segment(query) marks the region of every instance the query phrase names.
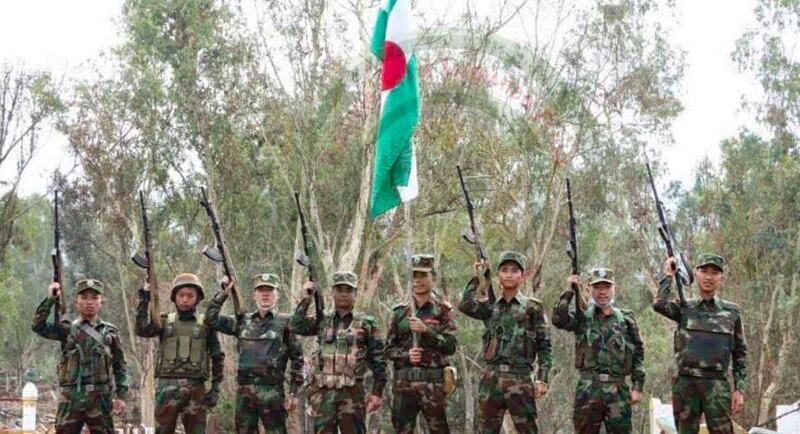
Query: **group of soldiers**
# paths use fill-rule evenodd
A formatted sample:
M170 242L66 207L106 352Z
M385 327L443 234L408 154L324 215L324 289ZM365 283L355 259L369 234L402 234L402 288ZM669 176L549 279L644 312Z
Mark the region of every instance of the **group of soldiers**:
M146 284L139 292L135 329L137 336L160 339L154 376L157 380L155 415L157 433L174 433L179 416L186 433L205 433L206 412L217 404L225 359L216 332L237 337L239 354L235 422L237 433L258 433L259 420L268 433L286 432L287 414L298 407L297 395L302 388L312 410L314 430L318 433L365 433L366 414L383 407L383 391L389 379L388 363L393 364L392 423L397 433L413 433L420 411L431 433L449 433L445 401L456 385L456 373L448 358L456 352L456 325L453 307L435 295L437 274L433 255L414 255L411 298L393 308L385 339L373 316L353 311L358 287L357 276L347 271L335 272L331 289L334 308L319 315L308 312L317 288L311 280L303 284L304 295L292 316L275 310L283 287L277 274L256 274L251 292L257 309L237 316L220 314L237 283L226 278L203 314L197 310L206 293L200 280L194 274L177 274L172 283L171 299L176 309L155 321L149 313L150 289ZM493 266L481 261L473 264L474 276L465 287L458 310L483 323L483 370L478 389L480 433L499 433L507 411L519 433L538 433L536 401L547 393L552 357L549 326L542 301L521 293L528 261L521 253L505 251ZM725 259L715 254L704 254L694 270L699 296L683 303L670 299L675 279L675 258L668 258L653 309L678 323L674 344L678 372L673 381L673 409L679 433L696 433L703 413L710 433L733 433L731 414L742 410L746 380L746 349L739 307L716 296L724 280ZM615 272L604 267L588 271L589 302L585 309L571 307L573 297L583 297L579 275L569 275L566 288L553 310L553 326L575 333L575 366L580 375L575 391L573 423L576 433L599 433L603 424L607 433L631 433L631 406L640 401L645 379L643 345L633 313L615 305ZM85 423L95 433L113 433L113 413L123 411L128 388L125 360L117 327L99 318L105 286L98 280L84 279L75 284L77 319L48 323L49 314L61 290L58 282L50 285L47 298L37 307L32 329L45 338L59 340L63 351L57 372L62 394L57 413L57 433L79 433ZM303 378L304 355L298 336L315 336L319 347L312 378ZM486 287L492 285L492 271L501 293L487 297ZM726 378L732 360L734 393Z

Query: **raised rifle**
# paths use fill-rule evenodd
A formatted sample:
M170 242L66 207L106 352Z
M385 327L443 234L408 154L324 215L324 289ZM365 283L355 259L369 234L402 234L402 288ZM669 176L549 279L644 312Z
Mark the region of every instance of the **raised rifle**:
M66 305L64 299L64 293L65 289L63 283L63 265L62 254L60 246L61 235L59 213L59 207L58 190L54 190L54 246L51 252L51 257L53 268L53 282L58 283L60 287L59 294L56 303L56 307L54 313L56 323L60 323L60 319L66 312Z
M317 320L321 319L324 311L324 301L317 283L313 265L310 255L311 250L311 246L306 222L302 208L300 204L299 196L299 192L294 192L294 196L298 211L301 227L301 233L303 241L303 252L297 252L295 256L295 261L301 266L306 268L309 281L314 282L315 284L314 300L315 304L315 313Z
M208 199L205 188L201 187L201 193L202 197L199 204L204 207L211 222L212 229L215 235L216 243L216 247L205 246L203 250L203 254L212 261L222 265L224 273L228 278L230 282L236 281L235 271L230 261L224 236L215 212L213 205ZM234 312L237 317L243 314L238 293L233 285L231 295L233 300Z
M159 290L154 261L152 237L151 230L146 210L143 192L139 190L139 197L142 219L142 230L144 249L142 253L136 253L131 256L132 261L139 267L146 270L146 279L150 289L150 302L149 309L151 321L158 328L162 327L159 303Z
M460 165L457 165L457 171L465 201L470 223L471 234L464 234L463 238L474 246L476 259L484 264L488 264L488 259L483 247L479 226L475 216L475 208L470 198ZM483 298L488 297L489 303L494 303L495 299L495 295L490 283L489 269L487 268L485 276L486 280L486 285L479 285L478 292L478 297Z
M568 177L566 180L567 195L569 215L569 240L567 246L566 252L571 261L572 273L574 275L579 275L577 255L576 224L571 193L571 185ZM587 308L587 304L579 285L572 283L571 286L575 296L577 311L585 311Z
M686 302L684 291L684 286L690 286L693 282L693 276L689 271L688 262L684 254L676 252L675 249L677 244L673 234L669 227L664 206L659 197L654 182L651 170L649 163L646 163L647 172L654 198L659 221L658 231L666 247L667 253L669 257L675 256L678 261L676 269L673 263L673 269L676 273L675 281L680 303L683 306Z

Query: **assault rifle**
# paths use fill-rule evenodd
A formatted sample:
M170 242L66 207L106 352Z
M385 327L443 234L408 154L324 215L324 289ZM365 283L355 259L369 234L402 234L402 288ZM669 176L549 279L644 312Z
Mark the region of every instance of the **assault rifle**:
M315 304L315 313L318 320L321 318L324 311L324 301L318 285L315 280L316 278L312 261L310 257L311 247L309 238L308 229L303 211L299 201L299 192L293 192L299 215L301 229L301 233L303 240L303 252L296 252L295 259L298 264L306 268L309 281L314 282L315 284L314 300Z
M467 211L469 217L470 223L471 234L464 234L463 238L474 246L475 250L475 259L487 265L488 259L483 247L480 231L479 224L476 219L475 214L475 209L470 197L462 172L460 165L457 165L457 171L462 191L465 199ZM490 282L489 270L487 267L485 276L485 282L479 283L478 294L478 299L487 298L490 303L494 303L495 299L495 295Z
M684 254L675 251L676 241L672 232L669 227L664 206L659 197L654 182L651 170L649 163L646 163L647 172L654 198L659 221L658 231L666 247L668 257L674 256L678 259L676 270L673 263L673 270L676 271L675 281L680 304L684 305L686 301L684 291L684 286L690 286L693 282L693 277L690 271L687 260Z
M153 252L152 236L144 200L143 192L139 190L139 197L142 219L142 230L144 251L141 253L135 253L131 258L134 263L139 267L146 270L146 279L150 289L150 302L149 309L151 321L157 328L161 328L161 316L159 308L159 290L155 268Z
M205 246L203 250L203 254L212 261L222 265L224 273L228 278L230 282L236 282L236 278L235 271L230 261L224 236L215 212L213 205L208 198L204 187L200 187L202 197L199 204L204 207L209 218L215 237L216 243L216 247ZM243 313L238 294L234 286L232 286L231 296L232 296L235 316L239 316Z

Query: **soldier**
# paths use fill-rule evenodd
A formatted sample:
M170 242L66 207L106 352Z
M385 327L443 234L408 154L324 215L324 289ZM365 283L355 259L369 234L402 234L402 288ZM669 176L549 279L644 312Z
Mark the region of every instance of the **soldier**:
M479 385L480 419L480 433L499 433L507 409L518 432L523 433L537 433L535 398L543 397L548 389L548 375L552 362L552 351L547 320L541 301L532 297L527 297L519 293L525 278L523 274L527 259L521 253L507 251L502 253L497 264L497 276L502 288L502 294L497 300L479 299L476 294L487 264L480 262L474 264L475 275L466 286L459 308L466 315L483 321L486 328L483 338L485 367ZM539 368L535 383L531 380L532 366L538 357Z
M615 307L614 300L616 289L613 270L606 268L597 268L589 271L589 284L592 300L587 310L570 310L571 301L576 295L572 288L573 283L578 289L581 283L580 275L569 275L567 289L561 296L553 312L553 326L575 333L575 364L581 375L576 387L573 420L575 433L598 434L603 424L607 433L626 434L632 432L631 405L639 403L645 378L644 363L644 347L632 311ZM633 385L631 390L625 380L630 374Z
M60 285L54 281L48 288L48 295L36 309L32 329L43 338L60 341L62 352L57 371L61 394L56 417L56 434L79 434L85 424L94 434L114 434L113 413L121 413L125 408L125 399L128 389L126 366L118 328L98 317L103 303L103 283L94 279L83 279L76 283L76 305L80 316L73 321L63 320L57 324L47 322L50 310L55 303L61 290Z
M303 382L303 354L302 349L290 325L290 315L277 312L277 303L281 286L279 277L271 272L254 276L253 296L258 310L237 317L221 315L220 311L225 301L230 295L235 282L229 282L227 277L223 278L224 291L217 293L210 303L206 315L206 324L225 334L238 337L239 363L237 377L238 386L235 423L238 434L257 434L259 419L267 433L287 433L286 420L289 412L293 411L298 404L294 394ZM284 384L286 367L291 358L289 394L285 394Z
M353 311L357 287L357 278L352 272L338 272L334 274L333 291L334 311L323 314L321 318L308 317L307 312L315 291L314 282L309 281L304 284L305 295L297 307L292 320L296 333L305 336L317 336L319 348L318 365L315 373L316 381L309 398L315 413L314 429L317 434L337 432L337 428L343 433L354 433L361 434L366 432L366 414L382 407L382 394L387 380L386 363L384 356L384 342L374 317ZM363 380L368 366L372 372L373 380L370 396L366 399Z
M437 281L433 255L413 255L412 260L414 310L409 301L393 307L387 340L386 355L394 364L394 383L392 409L392 422L396 433L413 433L418 413L422 411L431 433L450 433L446 417L446 394L444 386L444 368L449 366L448 357L456 351L456 338L454 334L456 327L451 305L445 301L433 299L432 291ZM418 336L418 346L414 346L414 334Z
M184 272L173 279L170 299L175 304L177 312L161 314L161 327L157 327L149 316L150 288L148 283L139 291L140 299L136 314L135 334L146 338L159 337L159 345L155 375L158 380L156 393L155 408L156 434L174 433L180 415L186 434L205 434L207 409L217 405L224 366L224 355L216 332L204 325L204 315L196 312L197 305L204 297L204 291L198 276ZM209 377L209 359L211 363L211 389L206 393L205 384Z
M699 256L699 263L694 270L695 280L698 284L699 297L689 299L682 307L679 301L669 300L678 261L674 256L667 259L664 266L665 277L660 283L658 294L653 306L658 313L678 323L674 338L678 374L673 380L673 411L676 425L680 434L693 434L698 432L701 414L705 414L706 424L711 434L729 434L734 432L730 415L740 412L744 405L744 391L746 387L746 355L747 351L740 310L736 304L720 299L716 294L724 282L724 259L717 254L707 253ZM730 385L726 377L731 359L735 391L731 397Z

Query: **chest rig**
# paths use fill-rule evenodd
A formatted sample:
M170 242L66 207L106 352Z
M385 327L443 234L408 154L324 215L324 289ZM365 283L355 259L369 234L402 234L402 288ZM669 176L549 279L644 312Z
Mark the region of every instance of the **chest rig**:
M353 313L352 321L348 327L342 328L334 323L332 315L326 316L320 328L319 341L319 362L317 379L319 387L332 388L339 388L352 386L362 379L366 369L364 360L366 356L366 325L361 314Z
M194 321L190 320L183 321L177 318L177 314L173 312L167 315L161 342L156 370L156 376L160 378L177 378L208 379L208 368L207 345L208 330L203 323L205 315L197 314Z
M610 317L610 321L603 324L596 318L596 306L591 306L585 312L586 319L585 330L576 336L575 364L578 369L618 375L627 375L631 373L635 343L628 340L628 325L621 310L615 307Z
M244 314L238 333L239 369L239 374L271 384L278 384L283 382L286 360L286 343L284 337L286 328L291 317L281 313L276 314L269 320L258 317L256 312Z
M112 369L112 358L111 347L115 330L102 323L98 330L90 325L83 323L83 319L79 318L69 323L69 331L67 339L62 347L62 353L57 369L58 377L60 386L76 386L80 389L85 385L103 385L110 384L113 378Z

